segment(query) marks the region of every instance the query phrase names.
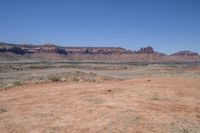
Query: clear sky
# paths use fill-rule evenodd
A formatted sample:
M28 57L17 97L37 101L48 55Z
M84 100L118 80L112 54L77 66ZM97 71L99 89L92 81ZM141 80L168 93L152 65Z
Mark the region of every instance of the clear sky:
M23 43L37 44L50 43L54 43L63 46L118 46L134 50L138 49L145 46L151 46L158 51L168 53L172 53L181 50L188 50L195 51L200 53L200 0L0 0L0 42Z

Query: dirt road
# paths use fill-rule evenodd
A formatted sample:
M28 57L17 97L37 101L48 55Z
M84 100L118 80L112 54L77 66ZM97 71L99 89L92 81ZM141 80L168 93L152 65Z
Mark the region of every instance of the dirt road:
M106 81L101 83L91 82L87 83L71 82L60 82L26 85L13 88L6 90L0 91L0 132L3 133L80 133L133 133L148 133L152 132L157 133L200 133L200 79L166 78L150 78L146 77L131 80L119 81Z

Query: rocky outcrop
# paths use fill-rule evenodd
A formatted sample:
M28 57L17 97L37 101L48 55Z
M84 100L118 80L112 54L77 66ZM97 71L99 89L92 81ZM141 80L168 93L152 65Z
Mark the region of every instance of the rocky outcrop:
M162 56L166 56L166 54L160 52L154 51L154 49L150 46L142 48L140 50L136 51L136 53L141 54L152 54Z
M173 54L170 55L172 56L199 56L199 54L195 52L187 51L179 51L181 52L177 52Z
M52 44L38 45L18 45L11 45L7 44L3 43L5 44L0 45L0 52L10 52L22 54L27 53L50 53L65 54L130 54L131 52L132 51L128 50L118 47L60 47ZM18 47L18 51L17 49ZM15 49L17 50L14 50Z
M182 51L169 55L155 51L152 47L144 47L137 51L127 50L123 48L119 47L61 47L51 44L40 45L36 45L24 44L20 45L4 43L0 43L0 60L15 60L26 59L31 60L29 59L46 60L82 60L103 61L127 61L132 62L136 61L137 62L169 62L173 61L177 62L192 61L199 61L200 63L200 57L197 53L189 51Z
M116 47L65 47L65 51L68 53L73 54L122 54L127 52L127 50L119 47L114 48Z
M14 47L16 46L9 48L0 48L0 52L11 52L17 54L21 54L22 55L26 53L24 50L19 47Z
M63 49L56 46L54 45L46 44L44 45L36 48L32 48L31 51L31 52L36 53L54 53L63 54L67 54L67 52Z
M148 46L150 47L141 48L141 49L137 51L137 53L142 54L154 54L155 53L152 47Z

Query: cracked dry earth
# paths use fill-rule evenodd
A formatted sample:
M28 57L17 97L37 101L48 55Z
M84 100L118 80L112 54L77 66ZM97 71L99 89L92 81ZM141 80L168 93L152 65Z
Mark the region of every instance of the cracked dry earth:
M89 82L82 83L76 82L60 82L37 84L32 84L16 87L6 90L0 91L0 132L3 133L152 133L200 133L200 83L199 79L167 78L150 78L146 77L136 79L120 81L106 81L101 83Z

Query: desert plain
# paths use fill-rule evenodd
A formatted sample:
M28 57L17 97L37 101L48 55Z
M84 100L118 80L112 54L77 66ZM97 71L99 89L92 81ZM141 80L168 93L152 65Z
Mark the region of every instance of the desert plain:
M0 68L0 132L3 133L200 133L200 63L150 63L128 62L87 62L80 61L76 62L64 61L51 61L43 62L37 61L33 62L11 61L0 61Z

